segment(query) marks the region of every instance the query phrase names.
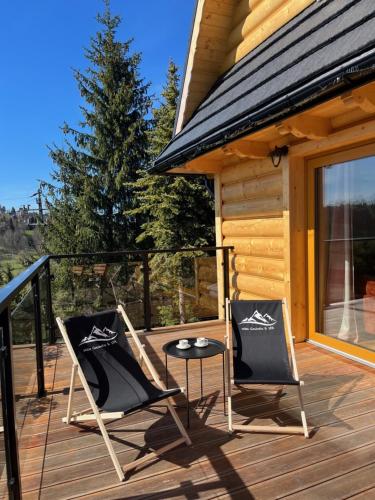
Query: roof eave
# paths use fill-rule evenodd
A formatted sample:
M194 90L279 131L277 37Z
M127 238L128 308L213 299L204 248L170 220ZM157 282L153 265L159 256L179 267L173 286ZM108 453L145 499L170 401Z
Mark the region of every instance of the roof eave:
M375 76L375 47L365 53L353 58L327 73L323 74L292 92L286 93L276 99L272 99L269 104L264 105L256 112L250 111L240 119L232 123L228 123L225 132L221 131L200 143L195 142L186 148L160 160L156 159L153 166L149 169L149 173L162 174L172 168L180 166L193 159L217 148L235 139L260 130L277 122L335 97L340 94L374 80ZM355 66L356 71L352 72Z

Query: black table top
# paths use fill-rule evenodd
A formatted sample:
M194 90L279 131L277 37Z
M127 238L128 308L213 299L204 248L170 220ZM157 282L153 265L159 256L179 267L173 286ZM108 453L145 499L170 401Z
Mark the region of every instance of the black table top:
M196 343L197 338L193 337L187 339L191 347L188 349L179 349L176 347L179 342L179 339L175 340L169 342L163 346L163 350L167 355L178 358L185 359L201 359L210 357L215 356L225 351L225 345L221 342L217 340L208 338L208 345L204 347L198 347L194 346L195 341Z

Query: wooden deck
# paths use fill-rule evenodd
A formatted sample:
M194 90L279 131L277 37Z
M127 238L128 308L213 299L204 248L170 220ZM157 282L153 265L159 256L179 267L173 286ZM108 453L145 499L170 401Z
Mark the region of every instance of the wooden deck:
M100 434L94 425L65 425L61 420L67 405L67 390L70 374L70 363L64 345L46 347L46 379L49 395L42 400L19 400L19 414L23 499L63 499L67 498L138 499L203 498L270 499L287 497L297 499L375 498L375 374L371 369L306 344L298 344L297 349L298 367L305 382L304 395L309 425L316 427L311 437L259 434L228 435L223 406L221 357L204 360L204 389L207 407L196 409L192 415L190 434L194 445L188 448L183 446L168 453L162 458L132 472L125 483L119 483ZM139 412L108 425L115 449L122 465L142 455L147 449L161 446L177 436L176 429L162 405L147 411ZM293 387L282 397L276 400L273 392L256 390L236 391L234 406L237 421L251 419L264 423L294 423L298 417L298 402ZM172 328L145 336L146 348L158 369L164 375L162 345L173 338L192 336L204 336L223 339L224 324L213 322L200 327L182 331ZM185 385L184 361L172 359L169 363L171 381ZM198 362L190 362L191 400L198 400L200 384ZM83 391L77 391L76 404L80 409L87 407ZM19 377L28 388L33 386L33 377ZM179 412L185 422L185 411L182 407ZM177 402L185 403L182 395Z

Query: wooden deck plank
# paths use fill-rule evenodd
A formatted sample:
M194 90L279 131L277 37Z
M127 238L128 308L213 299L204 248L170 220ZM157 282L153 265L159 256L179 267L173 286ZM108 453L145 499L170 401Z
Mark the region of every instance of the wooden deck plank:
M226 441L221 444L221 451L217 456L212 453L210 443L205 443L205 447L195 446L194 451L198 458L196 462L192 462L190 457L181 457L177 450L168 455L169 461L160 461L152 467L139 472L142 477L142 485L145 490L153 493L158 491L159 485L155 480L155 475L165 484L178 479L178 483L183 483L186 473L184 469L189 465L189 477L191 482L197 486L201 484L203 471L205 478L210 481L218 478L225 479L225 484L231 482L235 485L237 476L243 478L243 482L250 480L264 480L271 475L283 475L288 468L299 467L300 461L304 460L303 465L319 460L325 460L333 454L337 454L338 443L347 447L361 447L370 440L374 440L375 413L372 426L361 428L365 424L363 420L354 425L352 431L345 432L332 439L328 438L333 434L331 429L325 435L321 432L321 441L311 453L311 447L304 442L298 444L288 437L273 440L260 444L247 446L236 439L225 437ZM88 462L77 467L75 492L79 493L93 487L93 477L101 486L108 485L112 478L111 464L107 458L99 461ZM116 493L136 494L140 479L135 477L125 485L116 488ZM44 492L50 497L60 498L65 488L65 482L50 488L45 484L46 488ZM93 470L104 471L107 467L106 473L92 474ZM68 467L64 471L70 475L73 471ZM287 453L289 461L280 460ZM218 495L222 492L216 490L210 494ZM169 462L176 463L174 469ZM308 447L310 453L305 453Z
M318 429L309 441L300 436L249 434L227 435L227 421L222 412L221 357L212 358L204 361L205 378L204 388L212 403L208 410L193 414L191 432L193 447L179 447L162 458L134 471L125 484L119 483L100 436L93 424L69 426L60 422L66 408L71 365L64 346L49 346L47 354L46 384L50 389L48 396L39 401L27 398L19 402L19 416L23 492L25 498L117 498L240 498L273 498L285 496L334 499L347 490L340 483L348 483L352 495L362 498L375 487L372 483L375 451L375 375L371 369L307 344L298 344L297 352L299 370L305 382L304 397L309 423ZM162 406L153 412L143 411L107 425L121 464L127 463L139 455L145 447L157 447L177 438L177 432ZM235 391L234 404L237 422L251 417L268 424L274 419L289 423L299 418L297 398L292 387L277 403L268 387L255 391ZM215 322L182 328L170 327L143 337L143 341L160 375L164 377L162 345L171 339L192 336L202 336L223 339L224 327L222 323ZM31 391L32 368L31 351L20 351L19 363L24 362L27 375L20 374L20 389ZM185 366L182 360L168 359L171 384L185 385ZM199 363L190 365L190 392L192 400L199 397ZM79 408L87 407L84 392L77 391L75 401ZM184 395L175 399L180 404L184 403ZM179 412L184 421L185 413L183 407ZM356 472L362 479L362 490Z
M375 450L369 446L362 450L358 450L358 454L352 454L336 464L335 467L341 467L342 474L329 481L323 481L316 486L295 495L291 495L289 498L295 500L303 500L301 499L313 500L324 497L326 491L329 491L333 498L351 498L356 494L368 488L374 487L375 459ZM368 489L366 490L366 498L369 500L374 497L370 495ZM372 463L366 465L366 454L367 456L367 463L370 459Z
M324 498L324 494L327 484L335 485L335 493L331 486L327 489L336 495L340 488L341 493L336 498L341 498L345 497L369 487L374 486L374 481L375 443L369 444L363 443L356 432L354 438L356 441L355 448L347 449L343 453L337 448L337 455L329 459L325 459L319 462L276 478L256 486L252 488L252 493L256 498L263 499L269 499L278 491L282 491L282 495L291 498ZM348 477L363 469L368 470L361 485ZM369 473L368 467L372 468L372 474ZM350 490L355 485L354 489Z

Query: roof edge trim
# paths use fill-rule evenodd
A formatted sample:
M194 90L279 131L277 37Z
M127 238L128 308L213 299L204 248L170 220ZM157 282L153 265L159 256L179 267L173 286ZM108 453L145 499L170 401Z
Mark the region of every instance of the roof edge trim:
M187 56L185 62L184 74L176 116L174 131L174 135L178 134L182 128L184 123L184 117L191 78L198 37L203 14L203 8L206 0L196 0L195 12L188 49Z

